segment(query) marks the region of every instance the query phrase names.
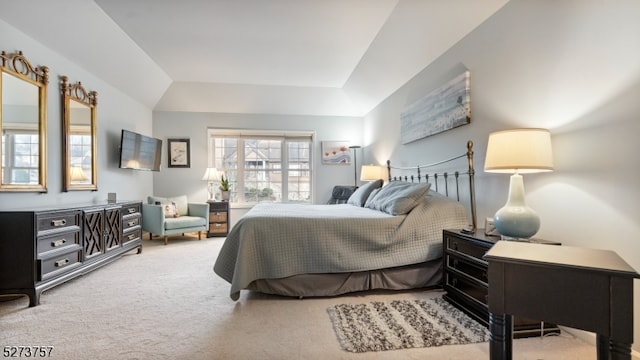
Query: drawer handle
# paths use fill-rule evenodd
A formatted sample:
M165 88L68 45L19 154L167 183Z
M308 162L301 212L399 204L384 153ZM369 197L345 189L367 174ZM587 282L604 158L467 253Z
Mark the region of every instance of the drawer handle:
M67 258L55 262L55 266L58 267L62 267L67 265L71 261Z
M135 234L129 234L128 237L129 240L132 240L136 238L138 236Z
M221 213L219 212L215 212L216 217L217 216L221 215Z
M51 242L51 246L53 247L56 247L64 245L67 241L66 239L62 239L55 241Z
M129 214L135 213L136 211L136 209L134 208L128 208L127 211Z
M137 222L134 220L135 221L130 221L128 222L128 226L132 226L136 225Z
M51 225L55 227L64 226L66 225L66 219L62 219L58 220L53 220L51 221Z
M457 268L459 264L459 260L455 259L453 261L453 267Z
M214 226L217 227L221 227L222 225L223 224L215 223Z
M458 279L456 278L455 277L452 281L452 285L455 287L457 287Z

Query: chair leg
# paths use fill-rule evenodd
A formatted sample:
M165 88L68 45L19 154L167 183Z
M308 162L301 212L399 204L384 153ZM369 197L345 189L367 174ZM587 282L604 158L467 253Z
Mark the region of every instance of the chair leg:
M149 240L152 240L153 235L150 231L149 236Z
M201 240L202 238L201 239L202 231L198 231L198 239Z
M164 245L167 245L168 241L168 237L166 234L164 237Z

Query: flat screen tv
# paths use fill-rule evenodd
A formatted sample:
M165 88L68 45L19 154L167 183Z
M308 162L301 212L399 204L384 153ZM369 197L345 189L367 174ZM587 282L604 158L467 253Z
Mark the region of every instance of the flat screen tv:
M119 167L129 169L153 171L160 171L161 161L162 140L147 136L123 129L121 134L120 155Z

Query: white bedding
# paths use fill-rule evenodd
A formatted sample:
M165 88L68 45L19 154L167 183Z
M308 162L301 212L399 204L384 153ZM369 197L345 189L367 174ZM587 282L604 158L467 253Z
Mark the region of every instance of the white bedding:
M241 218L232 229L227 237L214 266L215 273L231 283L230 297L237 301L241 290L257 279L277 279L299 274L348 272L372 270L414 264L438 258L442 255L442 230L446 228L462 228L468 225L465 208L460 204L430 190L421 203L406 215L393 216L383 212L347 204L333 205L285 204L258 204Z

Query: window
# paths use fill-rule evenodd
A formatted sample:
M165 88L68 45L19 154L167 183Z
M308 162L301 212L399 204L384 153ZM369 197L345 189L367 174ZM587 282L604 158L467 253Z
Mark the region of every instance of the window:
M34 131L24 130L5 130L2 136L2 171L3 183L12 184L37 184L39 180L39 152L38 133Z
M218 169L230 181L231 196L230 201L238 203L283 202L312 202L312 150L313 136L311 132L304 133L296 132L248 132L244 130L227 130L209 129L209 164Z

